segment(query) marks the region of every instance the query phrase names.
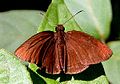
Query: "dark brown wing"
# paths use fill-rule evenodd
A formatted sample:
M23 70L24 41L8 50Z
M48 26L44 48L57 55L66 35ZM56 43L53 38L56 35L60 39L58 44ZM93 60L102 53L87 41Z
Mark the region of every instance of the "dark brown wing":
M65 37L66 41L67 53L67 61L68 59L66 66L67 64L67 72L65 73L77 73L81 72L87 68L90 64L94 64L99 63L108 59L112 55L112 51L103 43L89 35L85 33L78 31L71 31L67 32Z
M54 36L54 32L50 31L44 31L46 32L41 32L33 36L26 41L15 51L15 55L21 59L25 61L29 61L29 62L37 64L41 69L44 68L45 68L47 73L55 74L60 73L60 66L58 60L59 62L58 57L58 55L56 55L55 46L56 39L55 41Z

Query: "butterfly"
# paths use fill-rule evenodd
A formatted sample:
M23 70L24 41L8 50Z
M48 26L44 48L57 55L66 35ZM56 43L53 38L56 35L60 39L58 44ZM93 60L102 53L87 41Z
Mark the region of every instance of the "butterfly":
M71 30L73 31L64 32L65 29L63 25L59 24L61 25L57 25L55 29L56 31L57 32L49 31L45 31L38 33L30 38L26 41L19 47L16 49L15 54L16 56L25 61L29 61L28 62L37 64L40 68L41 70L45 68L45 72L49 74L59 74L62 72L64 72L66 74L76 74L81 72L87 69L90 65L99 63L106 60L110 58L112 54L112 50L108 48L105 44L91 36L83 32L79 31Z

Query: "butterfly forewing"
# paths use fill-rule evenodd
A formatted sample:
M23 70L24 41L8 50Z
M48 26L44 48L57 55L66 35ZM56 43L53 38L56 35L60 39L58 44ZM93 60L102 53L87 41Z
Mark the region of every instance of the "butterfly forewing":
M79 31L70 31L66 33L66 38L67 36L66 43L68 55L70 52L70 48L71 50L72 48L71 53L73 49L73 51L74 55L71 57L75 57L72 59L77 59L76 62L76 63L80 63L86 66L91 64L95 64L106 60L111 57L112 52L106 45L98 40L87 34ZM68 58L70 58L69 56Z
M44 56L42 54L44 53L44 49L43 48L47 46L44 46L45 43L51 40L54 36L54 32L48 31L44 31L46 32L41 32L33 36L26 41L18 48L17 49L15 52L15 55L22 59L22 60L27 61L34 63L38 63L40 60L41 59L43 58L40 56Z

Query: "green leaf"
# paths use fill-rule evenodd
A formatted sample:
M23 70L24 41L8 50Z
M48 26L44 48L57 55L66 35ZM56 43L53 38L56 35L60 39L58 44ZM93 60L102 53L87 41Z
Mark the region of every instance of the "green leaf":
M40 83L41 84L42 81L42 84L45 84L46 83L46 84L59 84L59 82L53 79L48 78L41 75L37 72L38 67L35 64L30 64L29 67L31 70L30 72L33 71L35 73L31 75L34 76L36 75L39 76L37 78L39 78L39 80L35 81L35 84L39 84ZM36 78L34 77L34 79L33 80L36 80ZM43 82L43 81L45 81ZM37 83L36 83L37 82Z
M108 0L65 0L65 2L68 8L71 12L73 14L74 14L80 10L84 10L85 11L75 16L75 19L85 33L86 31L87 33L92 35L96 37L97 38L104 40L107 38L108 38L110 31L110 26L112 15L111 3L110 2L112 1Z
M32 82L29 74L25 66L22 64L20 62L16 57L2 49L0 51L0 84L14 84L12 83L17 84L32 84Z
M15 10L13 11L9 11L0 13L0 48L4 48L8 50L9 51L13 52L19 45L31 36L36 33L37 29L38 26L41 20L42 16L40 15L40 11L36 11L32 10L33 11L27 10L23 10L19 11L21 10L17 11L19 10Z
M105 62L103 62L104 68L107 76L111 84L120 84L120 41L112 41L114 42L109 42L108 44L111 49L112 49L113 53L112 57L107 61Z
M76 30L81 30L77 23L75 22L74 18L73 18L65 24L64 23L69 19L73 16L72 15L69 11L67 7L64 2L64 0L52 0L52 1L44 17L44 18L41 23L39 29L38 27L38 32L45 31L45 30L49 30L54 31L56 26L59 24L63 24L65 28L65 31Z
M109 84L106 77L105 76L101 76L99 77L94 80L88 81L76 80L66 81L59 84Z

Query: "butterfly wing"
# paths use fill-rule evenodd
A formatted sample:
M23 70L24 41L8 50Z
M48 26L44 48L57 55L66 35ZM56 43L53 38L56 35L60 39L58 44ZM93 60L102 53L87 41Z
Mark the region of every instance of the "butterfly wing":
M66 38L65 36L67 51L67 61L68 59L66 66L67 64L67 72L65 73L78 73L83 71L87 68L88 68L89 65L99 63L108 59L112 55L112 51L103 43L91 36L85 33L78 31L70 31L66 33Z
M66 46L67 56L64 58L66 58L65 61L66 59L65 65L65 69L64 73L69 74L74 74L84 71L87 67L88 69L88 65L86 65L82 64L78 57L80 57L76 51L77 48L78 50L77 46L75 47L76 46L72 43L70 42L72 41L66 40Z
M45 32L41 32L33 36L26 41L17 49L16 48L15 54L16 56L25 61L29 61L29 62L37 64L41 69L44 68L45 68L47 73L56 74L56 73L60 73L60 68L57 55L56 56L55 45L54 32L50 31L43 31Z
M58 48L56 43L56 39L54 38L52 39L48 42L46 44L47 46L43 48L47 48L44 50L44 52L42 60L42 67L46 69L46 73L53 74L59 74L61 71L61 65L60 67L59 57L57 51L58 53Z
M44 31L46 32L41 32L33 36L23 43L20 47L16 49L15 54L17 56L21 59L25 61L27 61L38 64L39 60L43 57L39 57L42 56L44 52L42 51L45 49L43 49L45 45L46 47L45 43L49 41L53 38L54 33L50 31Z

